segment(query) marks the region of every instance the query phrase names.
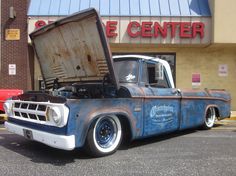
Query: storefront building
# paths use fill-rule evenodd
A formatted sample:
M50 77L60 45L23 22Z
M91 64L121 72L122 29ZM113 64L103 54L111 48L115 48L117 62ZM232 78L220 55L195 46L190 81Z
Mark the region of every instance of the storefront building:
M29 66L28 57L28 48L27 37L28 33L27 28L27 16L28 0L21 0L20 3L16 0L0 0L0 26L1 24L0 31L1 36L0 43L0 89L7 89L11 88L16 89L22 89L24 90L31 89L31 82Z
M236 1L232 0L220 1L222 0L122 0L58 0L31 0L28 15L28 31L29 33L42 26L63 17L90 7L94 7L100 12L110 44L113 54L139 54L157 56L168 61L171 66L176 85L179 89L202 89L206 88L213 89L225 89L231 93L232 97L232 110L236 110L236 89L234 85L236 85L236 36L233 31L236 26L235 17L236 19ZM35 59L34 85L37 90L41 79L40 70ZM33 58L33 50L29 53ZM28 39L29 45L31 41Z

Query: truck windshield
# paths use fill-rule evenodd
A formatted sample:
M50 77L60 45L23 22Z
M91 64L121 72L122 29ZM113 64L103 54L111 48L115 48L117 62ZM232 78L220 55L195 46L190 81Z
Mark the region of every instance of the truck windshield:
M138 80L138 62L136 61L132 61L128 60L130 61L118 61L114 62L115 70L115 71L118 76L120 84L121 83L136 83Z

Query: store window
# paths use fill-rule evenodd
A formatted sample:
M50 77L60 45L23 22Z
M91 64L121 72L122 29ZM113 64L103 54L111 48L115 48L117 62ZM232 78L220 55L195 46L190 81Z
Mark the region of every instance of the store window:
M172 73L174 81L175 84L176 82L176 54L174 53L132 53L133 54L144 55L148 56L157 57L161 59L166 60L169 64L171 68ZM113 55L120 55L131 54L131 53L113 53Z
M159 57L161 59L166 60L169 64L171 68L172 73L174 81L175 84L176 82L176 55L175 53L167 54L168 53L164 54L159 54L161 53L154 55L155 56Z

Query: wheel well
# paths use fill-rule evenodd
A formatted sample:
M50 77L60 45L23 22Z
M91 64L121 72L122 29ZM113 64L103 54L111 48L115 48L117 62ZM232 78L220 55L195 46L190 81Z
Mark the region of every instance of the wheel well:
M215 110L215 114L217 118L220 117L219 109L215 106L209 106L209 107L208 106L206 110L210 109L211 108L213 108Z
M218 118L220 117L219 109L216 107L214 107L217 119Z
M131 142L132 137L132 133L130 123L127 117L123 115L116 114L116 115L119 119L121 123L123 135L122 143L125 144L129 144L127 143Z
M132 134L130 122L129 123L128 117L124 116L126 115L115 114L114 115L118 117L121 123L123 136L122 143L126 144L126 143L128 144L132 139ZM97 117L93 119L88 128L88 131L92 125L94 125L100 116L97 116Z

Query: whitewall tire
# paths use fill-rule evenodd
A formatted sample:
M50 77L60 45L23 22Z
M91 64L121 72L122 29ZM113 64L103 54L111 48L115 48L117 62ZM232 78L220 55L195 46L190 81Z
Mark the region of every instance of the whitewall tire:
M203 128L206 129L211 129L214 125L216 118L216 112L214 107L211 107L207 109L204 120Z
M86 141L86 149L87 151L90 155L98 157L108 155L113 153L116 152L116 151L120 144L122 139L122 130L121 123L119 119L116 115L105 115L107 116L102 116L97 119L96 122L92 124L88 132L88 133Z

